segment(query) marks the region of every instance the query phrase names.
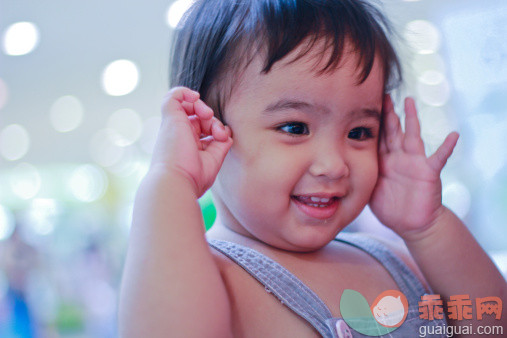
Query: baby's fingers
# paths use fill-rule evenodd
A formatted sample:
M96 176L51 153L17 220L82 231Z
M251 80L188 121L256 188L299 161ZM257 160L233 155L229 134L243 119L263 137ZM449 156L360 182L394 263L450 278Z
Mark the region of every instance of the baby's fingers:
M448 135L444 141L432 156L429 157L429 164L432 168L438 172L442 170L453 151L457 143L459 136L458 132L453 132Z
M201 127L201 125L198 117L194 115L187 118L189 120L194 132L194 138L198 143L202 134Z
M207 139L210 137L219 141L226 141L229 135L228 131L220 121L214 117L210 120L212 121L206 123L211 123L210 133L205 133L203 129L202 122L198 116L194 115L188 117L194 131L195 136L197 141Z
M398 150L401 148L402 131L399 119L395 112L392 100L389 94L386 94L384 98L383 107L383 133L382 131L383 138L381 141L381 146L385 153L385 149L390 152Z
M193 114L193 111L186 111L189 109L185 102L191 103L192 104L199 99L200 94L188 88L184 87L174 87L165 95L162 106L162 111L163 117L169 117L169 116L182 118Z
M211 128L213 124L213 118L214 114L212 109L208 106L200 99L193 103L195 115L199 118L201 130L201 133L205 135L212 135L212 131Z
M405 101L405 136L403 144L403 149L409 153L418 154L424 154L424 144L421 138L420 131L420 125L418 117L414 99L412 98L406 98Z
M203 163L206 173L215 179L217 173L222 165L226 155L232 145L233 139L232 141L230 130L227 126L223 130L225 133L226 139L218 141L214 136L208 136L202 139L201 138L202 155ZM212 128L214 132L216 128L222 129L221 124L218 120L217 123L215 122Z
M218 141L219 141L223 142L227 140L229 136L229 134L227 130L223 124L218 119L214 118L213 117L212 126L212 134L214 138Z

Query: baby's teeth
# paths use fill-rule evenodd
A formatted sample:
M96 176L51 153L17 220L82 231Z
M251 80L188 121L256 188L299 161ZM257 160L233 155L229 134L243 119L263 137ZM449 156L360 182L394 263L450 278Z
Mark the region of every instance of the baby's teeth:
M318 207L322 208L328 206L326 205L312 204L307 204L313 207Z
M316 202L320 202L325 203L329 202L329 198L323 198L313 197L312 195L311 200L311 201Z

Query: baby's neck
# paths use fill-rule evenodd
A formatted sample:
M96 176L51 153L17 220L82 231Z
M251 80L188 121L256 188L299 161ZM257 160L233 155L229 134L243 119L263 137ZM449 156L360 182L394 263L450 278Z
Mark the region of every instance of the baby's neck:
M206 237L209 239L217 239L235 242L240 244L246 242L254 240L248 236L246 236L235 231L223 224L219 216L218 215L213 225L206 233Z

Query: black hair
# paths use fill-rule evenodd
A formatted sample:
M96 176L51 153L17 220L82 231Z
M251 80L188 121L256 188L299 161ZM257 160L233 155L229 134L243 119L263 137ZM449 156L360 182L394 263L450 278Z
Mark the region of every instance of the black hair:
M181 19L172 48L173 52L170 68L170 86L185 86L200 92L202 99L212 108L216 115L222 122L225 105L232 93L235 81L256 55L262 52L265 58L262 73L267 74L273 65L292 51L309 37L309 42L306 47L291 63L301 58L311 50L316 42L324 38L323 52L332 47L332 51L328 61L323 68L317 71L319 75L336 70L340 63L344 51L345 41L349 38L359 56L357 67L361 69L358 75L358 84L364 82L369 75L373 66L375 55L379 55L383 66L385 91L392 89L401 84L402 76L401 65L393 46L387 37L393 33L389 21L375 5L366 0L197 0Z

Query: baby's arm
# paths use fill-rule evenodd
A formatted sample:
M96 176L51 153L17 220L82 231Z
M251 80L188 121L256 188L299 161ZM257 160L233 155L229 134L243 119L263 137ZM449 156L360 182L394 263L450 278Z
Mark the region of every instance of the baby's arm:
M476 241L461 220L442 204L440 173L455 146L458 137L457 133L451 133L437 151L431 157L426 157L423 142L420 136L420 128L414 101L410 99L405 100L405 132L402 131L399 120L394 111L390 97L386 96L384 104L384 123L379 146L379 163L380 169L378 182L369 205L382 223L394 230L404 239L408 248L434 293L441 295L444 300L448 300L450 296L467 294L474 303L476 298L491 296L499 297L505 303L507 299L507 286L504 279L488 256ZM487 320L491 316L486 316L476 325L486 325L495 323ZM470 321L450 322L454 325L469 325ZM501 319L504 326L506 316ZM500 325L498 321L493 325Z
M227 292L204 236L204 227L201 213L197 200L211 185L232 142L229 131L213 116L213 112L199 98L199 94L187 88L179 87L171 90L165 99L162 122L149 171L140 186L136 196L129 245L121 288L119 312L119 329L121 337L231 337L230 308ZM201 139L202 134L209 136Z
M447 301L451 295L469 295L475 309L475 299L491 296L499 297L504 304L505 311L507 299L507 284L497 268L466 227L457 216L448 209L444 207L441 213L434 222L427 230L409 237L405 238L405 242L412 255L435 293L442 295ZM476 316L474 311L473 316L474 321L459 321L451 324L458 325L474 323L474 327L481 325L503 325L507 330L507 317L504 310L500 321L494 320L492 316L484 315L482 320L475 322Z

